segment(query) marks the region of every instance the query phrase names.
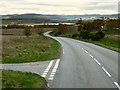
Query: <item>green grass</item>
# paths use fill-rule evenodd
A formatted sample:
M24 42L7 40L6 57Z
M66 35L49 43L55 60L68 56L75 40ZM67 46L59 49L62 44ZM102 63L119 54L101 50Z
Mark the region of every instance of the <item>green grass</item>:
M2 70L2 88L46 88L46 83L47 83L45 79L42 77L36 74L25 72L16 71L8 70Z
M60 44L56 41L50 38L48 38L41 36L36 36L34 37L28 37L30 38L24 37L14 37L9 40L8 39L6 40L3 39L3 48L2 63L20 63L31 62L42 61L54 59L59 58L61 54L61 48Z
M116 33L113 33L109 32L105 34L108 35L120 35L120 32Z
M86 39L82 39L76 38L79 40L80 40L91 43L102 46L106 48L114 50L120 52L119 48L120 50L120 48L118 40L110 38L104 38L99 41L94 41Z

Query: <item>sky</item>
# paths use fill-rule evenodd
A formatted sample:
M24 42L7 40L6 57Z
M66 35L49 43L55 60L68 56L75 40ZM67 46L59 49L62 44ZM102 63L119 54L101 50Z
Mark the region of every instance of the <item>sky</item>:
M71 15L75 15L92 14L117 14L118 12L118 3L120 0L0 0L1 1L0 4L0 15L13 14L22 14L29 13L46 14L58 14Z

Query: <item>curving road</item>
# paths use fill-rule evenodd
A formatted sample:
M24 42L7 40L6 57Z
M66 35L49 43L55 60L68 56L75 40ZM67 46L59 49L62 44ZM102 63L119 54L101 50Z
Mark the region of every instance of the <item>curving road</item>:
M68 38L60 37L53 37L48 34L49 32L45 33L44 34L44 35L50 37L59 41L62 46L63 50L59 65L52 83L52 88L119 88L120 90L120 86L118 84L118 55L119 53L102 47L92 44L76 40Z

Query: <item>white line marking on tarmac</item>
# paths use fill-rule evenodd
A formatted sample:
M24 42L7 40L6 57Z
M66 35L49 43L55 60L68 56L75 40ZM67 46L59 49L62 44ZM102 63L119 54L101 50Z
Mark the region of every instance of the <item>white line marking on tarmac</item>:
M86 50L84 51L87 53L88 53Z
M85 49L83 48L82 48L83 50Z
M111 77L111 76L108 72L103 66L102 68L109 77Z
M49 78L49 80L53 80L53 78Z
M56 62L54 67L49 78L49 80L53 80L55 74L57 70L60 60L59 58ZM53 76L53 74L54 74L54 75Z
M55 75L55 73L51 73L51 75Z
M48 66L45 70L41 76L44 77L46 77L47 74L52 65L54 61L53 60L51 61L50 62Z
M47 75L42 75L40 76L45 77Z
M101 64L98 60L94 59L98 65L102 65Z
M48 73L43 73L43 75L46 75Z
M63 55L64 53L64 48L63 50Z
M50 78L53 78L54 76L55 75L50 75Z
M93 58L93 57L90 53L89 56Z
M120 87L118 83L116 82L113 83L116 85L119 90L120 90Z

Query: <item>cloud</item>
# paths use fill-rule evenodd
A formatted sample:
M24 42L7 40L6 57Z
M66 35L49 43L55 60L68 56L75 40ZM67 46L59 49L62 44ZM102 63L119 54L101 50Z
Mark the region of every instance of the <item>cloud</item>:
M108 2L108 0L104 1L106 0L101 0L103 2L100 2L100 0L89 0L89 1L87 0L85 1L81 0L2 0L1 8L0 13L1 14L17 14L30 13L47 14L111 14L116 13L118 12L117 8L118 10L118 4L117 0L109 0L110 1L112 2ZM94 2L97 1L99 2Z

